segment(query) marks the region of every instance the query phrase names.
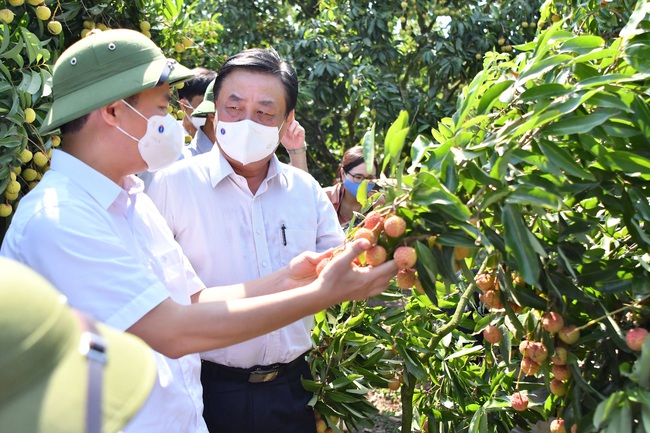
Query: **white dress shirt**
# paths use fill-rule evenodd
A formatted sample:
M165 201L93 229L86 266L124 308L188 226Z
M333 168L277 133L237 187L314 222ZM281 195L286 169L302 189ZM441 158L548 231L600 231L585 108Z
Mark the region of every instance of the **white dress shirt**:
M305 251L323 251L340 245L345 238L330 201L314 178L306 172L279 162L275 156L271 159L267 175L255 194L251 193L245 178L236 174L216 145L210 152L180 161L156 174L147 191L167 221L174 235L202 281L209 287L249 281L268 274L288 264L291 259ZM312 347L310 334L314 317L309 316L276 331L233 346L200 354L203 358L220 364L242 368L291 361Z
M71 306L119 330L126 330L169 296L177 303L190 304L190 295L204 288L156 208L142 191L142 182L135 176L129 176L122 187L74 157L60 150L54 150L50 169L35 188L22 199L0 249L0 254L26 264L43 276L66 296ZM189 355L174 360L157 353L158 381L147 403L125 431L143 432L208 432L202 417L202 391L200 381L200 359L198 355Z

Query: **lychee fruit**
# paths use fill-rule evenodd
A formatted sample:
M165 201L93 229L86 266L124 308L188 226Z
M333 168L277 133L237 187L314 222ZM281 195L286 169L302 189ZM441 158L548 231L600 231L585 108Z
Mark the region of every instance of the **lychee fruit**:
M59 21L53 20L49 22L47 26L48 30L51 34L56 35L60 34L62 30L62 25Z
M558 379L552 379L549 386L551 393L559 397L565 396L566 392L566 384L562 381Z
M488 325L483 331L483 337L488 343L495 344L501 341L502 334L501 330L496 326L492 325Z
M42 167L46 165L48 162L48 158L46 154L42 152L36 152L33 156L33 160L34 164L38 167Z
M415 270L410 268L408 269L400 269L397 274L396 279L395 277L396 284L400 289L407 290L412 288L416 283L417 278L415 274Z
M379 232L383 229L384 219L382 215L376 211L370 211L366 216L364 222L364 227L371 230L375 232Z
M7 217L12 214L13 208L10 204L4 203L0 203L0 217Z
M494 286L495 279L493 274L485 273L481 273L475 277L475 281L479 289L484 292L488 290L492 290Z
M454 247L454 260L459 261L469 257L470 253L470 248L465 246L458 246Z
M548 356L548 351L546 347L543 343L539 342L532 342L528 352L528 356L536 363L540 364L546 360Z
M561 365L565 365L567 361L568 355L568 350L565 348L560 346L556 346L558 347L555 347L555 352L550 361L554 363L552 364Z
M35 11L36 12L36 16L42 21L44 21L48 20L51 16L51 11L48 6L43 5L42 6L38 6Z
M629 348L635 351L640 351L646 338L648 334L647 330L643 328L633 328L628 331L625 336L626 342Z
M365 251L366 263L371 266L378 266L385 262L387 257L387 253L384 247L380 245L376 245Z
M25 148L19 155L20 162L27 163L32 160L33 156L32 152L29 149Z
M532 342L529 340L523 340L520 342L519 349L520 353L525 357L528 357L530 347L531 347Z
M559 418L554 420L553 420L550 425L550 432L553 433L567 433L565 426L565 424L564 419Z
M393 215L385 219L384 224L384 230L385 234L389 237L396 238L402 235L405 231L406 227L406 223L404 219L397 215Z
M3 22L8 24L12 22L15 16L15 14L9 9L4 9L0 10L0 20Z
M353 239L355 240L359 239L364 238L370 241L373 246L375 244L377 240L373 231L364 227L360 227L362 228L358 228L354 235Z
M554 378L561 381L565 381L569 379L571 376L571 371L568 366L564 365L558 365L554 364L551 369L551 373L552 373Z
M10 5L15 7L22 6L24 4L24 0L9 0Z
M575 325L568 325L561 329L557 334L559 339L565 343L570 345L578 341L580 337L580 332Z
M28 107L24 110L25 119L25 123L31 124L36 118L36 114L34 110L32 108Z
M489 311L494 309L498 310L503 308L504 306L498 293L494 290L489 290L484 293L484 301Z
M540 367L540 365L532 360L531 358L523 358L521 362L521 369L524 374L528 376L534 376L539 371Z
M515 392L510 398L510 403L512 408L517 411L522 411L526 410L529 402L527 395L520 392Z
M415 266L417 259L416 250L412 247L405 246L401 246L396 248L393 254L393 258L398 267L401 269L411 268Z
M564 326L564 321L561 315L554 311L550 311L545 313L542 319L542 326L547 332L551 333L555 333L560 331Z

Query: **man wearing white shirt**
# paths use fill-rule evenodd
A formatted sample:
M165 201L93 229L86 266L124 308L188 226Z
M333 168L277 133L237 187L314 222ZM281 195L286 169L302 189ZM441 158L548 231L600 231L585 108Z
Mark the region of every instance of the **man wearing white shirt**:
M198 275L207 285L222 285L259 278L285 266L293 257L307 250L323 251L341 244L344 234L329 200L313 177L303 171L279 162L274 153L286 129L293 121L298 92L298 82L294 69L272 50L253 49L241 52L229 58L218 71L214 86L216 113L216 146L208 153L184 160L156 174L147 192L160 210ZM314 414L306 405L313 395L302 387L300 377L311 378L305 355L311 348L310 331L314 317L309 315L281 329L233 346L203 353L202 382L204 390L204 417L212 433L276 431L303 433L315 431ZM304 152L304 147L293 152Z
M60 127L62 138L61 150L54 150L50 169L35 188L22 199L3 240L0 254L33 268L68 298L69 305L119 330L137 335L156 351L158 381L139 419L139 432L205 432L199 375L200 363L198 353L238 343L279 328L337 302L371 295L383 290L396 270L394 263L367 271L349 266L354 257L369 246L357 243L333 259L316 279L315 267L322 256L305 254L281 270L257 280L224 288L206 288L184 255L158 210L143 192L143 183L134 174L146 169L155 171L176 162L182 145L182 128L167 112L173 84L190 78L191 72L171 59L167 59L153 41L133 30L115 29L88 36L62 52L53 69L53 102L40 131L47 134Z

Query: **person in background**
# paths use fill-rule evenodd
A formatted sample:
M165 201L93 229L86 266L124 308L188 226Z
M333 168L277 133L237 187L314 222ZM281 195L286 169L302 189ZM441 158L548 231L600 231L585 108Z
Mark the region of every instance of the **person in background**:
M263 277L285 266L297 255L305 251L325 251L343 243L344 236L330 202L315 179L303 170L279 162L275 152L286 132L293 125L298 93L298 80L294 69L272 49L249 49L231 56L218 71L213 90L216 110L216 145L211 152L181 161L156 174L147 192L158 207L200 278L208 285L224 285ZM204 392L204 418L212 433L257 433L263 431L290 433L314 433L316 426L313 410L307 406L313 395L302 386L301 379L312 377L306 355L311 349L312 315L305 315L283 328L226 348L202 353L202 381Z
M352 267L353 259L369 247L369 242L350 243L316 275L316 266L327 254L305 253L293 259L276 272L243 282L244 274L228 288L206 287L196 274L157 208L143 192L143 183L134 174L146 169L155 172L176 162L182 147L183 128L168 112L172 86L193 76L191 71L165 56L159 47L140 32L124 29L113 29L80 39L58 57L52 72L53 101L40 129L43 135L61 128L61 147L53 151L51 165L37 186L23 197L3 239L0 254L34 269L67 297L70 306L114 328L139 336L154 350L159 380L151 392L151 403L137 433L183 432L191 433L207 431L203 416L199 353L228 346L277 330L335 303L374 295L386 289L397 268L393 261L371 269ZM242 225L242 221L234 214L224 222L228 229ZM39 369L53 359L35 355ZM232 245L222 243L214 248L228 252ZM207 233L206 238L215 243L221 240ZM192 196L193 190L184 190L184 196ZM123 372L129 378L134 372Z
M281 142L289 155L290 160L289 164L304 171L308 172L308 167L306 155L305 130L294 117L292 122L287 127L281 139ZM194 111L194 117L205 117L205 124L200 129L199 133L203 133L211 140L210 145L210 150L216 141L215 128L215 102L213 89L214 85L214 80L207 88L202 102ZM207 144L201 147L192 144L183 150L187 158L188 154L196 155L200 153L205 153L208 149Z
M177 90L177 95L181 110L186 114L182 121L182 125L188 135L194 139L197 133L204 122L203 118L193 117L193 112L202 102L209 84L213 82L217 72L201 67L197 67L192 70L194 77L184 83L184 85Z
M341 225L346 228L356 214L361 213L362 206L357 199L357 194L359 187L364 180L368 180L367 187L367 195L370 196L378 191L374 191L377 167L374 163L370 172L365 164L362 146L356 146L345 151L341 162L337 170L338 177L334 185L324 188L325 192L333 205ZM380 196L374 206L385 203L384 197Z

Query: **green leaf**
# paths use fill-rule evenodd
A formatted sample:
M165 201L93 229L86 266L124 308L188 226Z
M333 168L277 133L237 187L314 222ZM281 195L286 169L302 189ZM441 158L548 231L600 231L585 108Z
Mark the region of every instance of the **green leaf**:
M534 86L522 93L520 99L524 102L534 102L543 99L551 99L561 97L570 94L575 90L572 86L555 83L550 83L548 84L542 84L538 86Z
M470 423L468 433L488 433L488 418L485 410L482 406L480 409L475 412Z
M566 54L558 54L546 58L540 61L530 62L517 79L517 84L518 86L522 85L529 80L534 79L560 65L564 65L574 58L570 55Z
M502 221L504 227L506 251L513 256L516 261L518 266L517 270L525 281L529 284L539 286L538 280L540 272L540 262L532 243L538 243L538 241L527 228L522 217L517 211L515 206L506 204L503 208Z
M595 127L600 125L614 116L618 115L620 111L616 109L597 109L592 114L581 116L572 116L561 119L545 128L544 133L551 135L559 135L584 134L590 131Z
M566 40L560 47L559 52L568 52L580 54L584 54L593 50L601 47L605 45L605 40L599 36L591 35L582 35L571 39Z
M440 211L451 216L457 220L464 222L470 217L471 213L465 204L461 202L459 198L447 190L432 173L426 171L418 174L414 186L412 194L412 203L419 204L425 206L434 206Z
M566 150L562 149L554 143L547 140L540 140L538 144L543 153L551 163L561 170L565 171L568 174L579 178L583 180L595 181L595 177L589 172L583 169Z
M476 114L478 115L486 113L492 106L494 102L505 90L511 86L514 80L506 80L496 83L489 88L480 99L478 106L476 110Z
M615 151L603 155L603 159L611 168L621 170L630 176L638 173L644 175L650 174L650 161L642 156L637 154L625 151Z
M607 422L614 412L618 410L619 406L625 398L623 391L619 391L610 395L607 399L600 402L597 407L594 413L593 420L593 424L598 430L601 426L601 425Z
M562 198L554 194L548 192L534 185L519 185L506 197L506 203L513 204L530 205L541 206L548 209L558 211L566 207L563 203Z

